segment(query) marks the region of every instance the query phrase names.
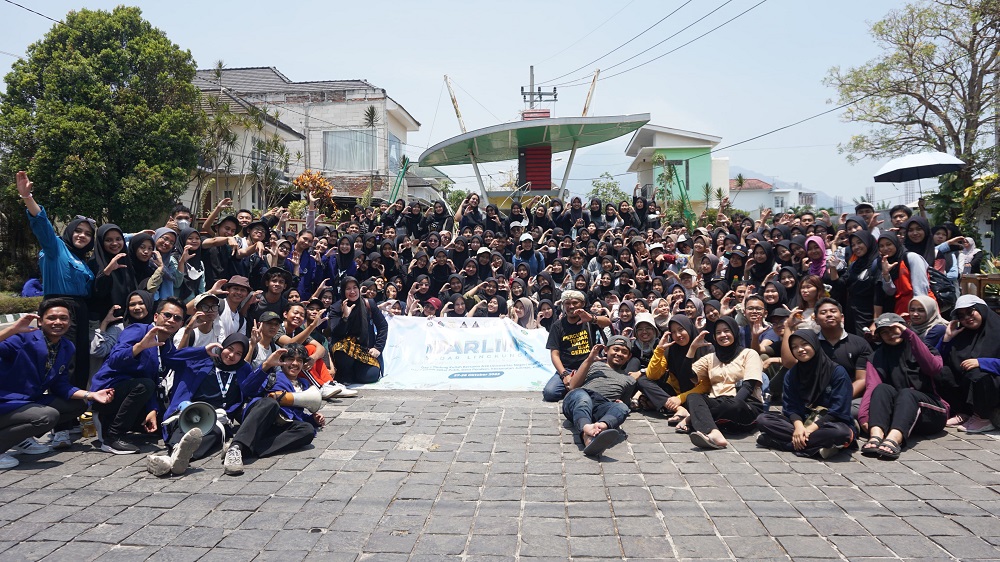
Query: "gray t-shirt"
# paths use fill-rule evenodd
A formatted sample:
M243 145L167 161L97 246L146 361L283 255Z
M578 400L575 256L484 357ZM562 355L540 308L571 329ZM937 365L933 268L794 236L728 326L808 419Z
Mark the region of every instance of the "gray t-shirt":
M605 362L594 362L590 367L582 387L600 394L609 400L630 400L636 389L637 381L626 373L619 373Z

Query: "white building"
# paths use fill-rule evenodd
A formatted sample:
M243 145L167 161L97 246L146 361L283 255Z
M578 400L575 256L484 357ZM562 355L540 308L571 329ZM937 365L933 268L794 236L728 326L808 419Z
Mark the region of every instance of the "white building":
M272 67L252 67L215 70L199 70L194 82L204 93L216 95L223 92L245 103L252 104L273 116L277 110L276 127L292 132L285 141L293 158L286 175L290 180L306 169L321 171L333 184L335 198L346 200L362 197L370 185L374 185L373 199L388 198L401 164L408 133L419 130L420 123L382 89L362 80L312 81L294 82ZM365 114L369 107L375 107L379 122L372 129L364 126ZM251 197L233 205L253 206L255 202ZM220 191L211 195L215 201L225 195ZM400 197L410 197L409 190L401 190Z
M793 187L776 187L760 179L750 178L745 180L742 187L738 186L736 179L729 179L729 189L730 205L734 208L748 211L752 218L759 218L761 209L771 208L775 214L793 207L815 207L815 193L802 190L798 183Z

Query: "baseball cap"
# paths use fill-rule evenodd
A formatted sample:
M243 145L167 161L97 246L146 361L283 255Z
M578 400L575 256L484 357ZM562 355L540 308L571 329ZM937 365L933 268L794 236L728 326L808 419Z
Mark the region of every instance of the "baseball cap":
M884 313L875 320L875 328L877 332L880 329L885 328L897 323L905 324L905 321L899 314L891 313Z
M682 276L687 275L692 277L696 277L697 275L695 271L689 268L686 268L680 272L680 276Z
M490 253L490 249L487 247L480 247L477 251L477 255L485 253Z
M264 323L279 320L280 322L281 318L276 312L271 311L265 311L259 318L259 322Z
M217 305L220 301L219 297L213 294L209 293L202 293L194 298L192 301L192 304L196 310L203 302L208 301L213 301Z
M530 241L534 241L530 233L523 233L519 239L520 243L521 242L528 240Z
M430 297L432 298L427 299L426 304L433 306L435 310L439 310L442 308L442 304L441 300L435 297Z
M631 340L621 335L616 335L609 338L607 345L609 348L613 346L618 345L624 346L630 349L632 344Z
M783 307L779 306L779 307L770 312L767 316L768 319L781 319L790 317L791 314L789 310Z
M648 247L648 251L652 252L654 250L664 250L664 248L662 244L657 242L652 244Z
M646 312L648 313L640 313L635 315L634 320L634 324L637 329L640 323L644 323L648 324L658 330L653 314Z

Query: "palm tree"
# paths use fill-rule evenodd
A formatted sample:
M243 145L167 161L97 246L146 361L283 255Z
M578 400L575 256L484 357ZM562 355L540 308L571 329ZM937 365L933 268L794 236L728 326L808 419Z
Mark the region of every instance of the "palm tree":
M377 172L376 163L378 147L376 128L382 119L374 105L369 105L365 110L362 121L362 125L370 130L370 137L369 141L372 145L371 155L372 162L369 187L362 200L362 205L367 207L370 203L372 198L374 186L374 177Z

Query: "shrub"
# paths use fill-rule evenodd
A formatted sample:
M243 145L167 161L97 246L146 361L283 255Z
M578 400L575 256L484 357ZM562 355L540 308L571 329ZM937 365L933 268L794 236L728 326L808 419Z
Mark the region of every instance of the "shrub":
M0 314L33 313L37 311L43 297L37 297L23 298L18 296L6 295L0 295Z

